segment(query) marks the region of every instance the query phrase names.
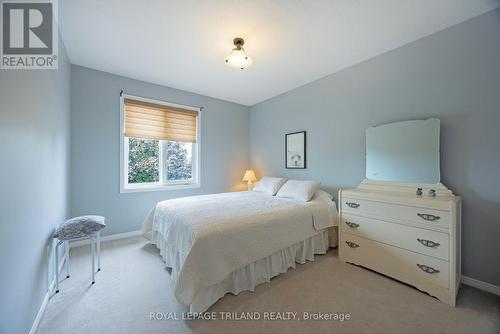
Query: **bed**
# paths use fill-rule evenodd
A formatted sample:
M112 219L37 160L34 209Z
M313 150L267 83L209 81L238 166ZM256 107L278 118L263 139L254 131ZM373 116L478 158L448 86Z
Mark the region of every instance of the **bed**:
M314 255L327 253L329 247L336 247L337 208L331 197L319 189L309 202L302 202L253 191L225 193L181 198L159 202L151 211L144 223L143 233L158 249L167 266L172 269L171 274L177 299L181 304L189 306L190 312L203 312L227 293L237 294L245 290L253 291L256 285L269 281L273 277L285 272L296 264L314 260Z

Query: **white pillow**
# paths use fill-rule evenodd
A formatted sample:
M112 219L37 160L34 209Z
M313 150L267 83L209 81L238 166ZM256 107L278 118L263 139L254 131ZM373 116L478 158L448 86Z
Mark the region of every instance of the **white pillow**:
M300 201L306 202L310 201L313 196L320 185L320 182L316 181L288 180L280 189L276 195L278 197L294 199Z
M266 193L274 196L286 181L287 180L283 178L273 177L268 177L266 176L261 178L261 180L257 182L253 189L253 191Z
M328 201L333 201L333 196L329 193L321 189L317 189L315 195L324 199Z

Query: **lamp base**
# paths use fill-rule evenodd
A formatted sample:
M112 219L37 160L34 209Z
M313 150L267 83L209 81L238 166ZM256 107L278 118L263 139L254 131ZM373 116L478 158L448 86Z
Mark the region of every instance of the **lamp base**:
M247 185L248 191L251 191L253 187L252 181L249 180Z

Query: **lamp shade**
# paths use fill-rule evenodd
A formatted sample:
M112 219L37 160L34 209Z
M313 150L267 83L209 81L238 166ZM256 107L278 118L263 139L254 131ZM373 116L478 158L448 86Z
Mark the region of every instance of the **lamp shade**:
M233 67L234 68L238 68L243 70L251 65L253 61L252 60L246 53L243 48L239 49L233 49L230 55L228 55L225 59L225 63L229 66Z
M253 170L246 170L246 171L243 177L242 181L250 181L252 182L257 180L257 179Z
M242 46L244 45L244 39L238 37L233 40L233 43L235 46L230 55L225 58L225 63L229 66L243 70L252 64L252 60L250 56L246 53Z

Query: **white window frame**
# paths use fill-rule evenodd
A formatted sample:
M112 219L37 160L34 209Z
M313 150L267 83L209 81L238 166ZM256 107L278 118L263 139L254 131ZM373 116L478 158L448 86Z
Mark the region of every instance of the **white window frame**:
M147 98L122 93L120 96L120 136L119 140L120 144L120 193L155 191L201 188L201 135L200 128L202 113L202 108L183 105ZM127 137L124 136L124 100L125 98L162 105L167 106L197 111L198 113L196 128L197 141L193 149L192 155L193 167L195 167L195 177L194 182L186 183L182 181L175 182L165 182L163 172L164 168L163 153L163 141L160 141L159 154L159 162L160 166L159 173L159 181L150 183L132 184L128 184L128 142L126 142Z

